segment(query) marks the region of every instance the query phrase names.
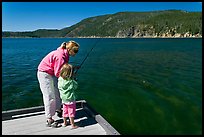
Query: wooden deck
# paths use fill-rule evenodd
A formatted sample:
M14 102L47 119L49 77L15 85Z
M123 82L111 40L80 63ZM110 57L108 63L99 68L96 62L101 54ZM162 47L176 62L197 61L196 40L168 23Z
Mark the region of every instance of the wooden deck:
M3 111L2 114L2 134L5 135L59 135L120 135L118 131L117 131L99 114L92 108L88 105L86 101L83 100L77 101L77 106L76 113L75 122L79 127L76 129L71 129L70 123L67 127L61 127L57 128L47 127L45 126L45 122L44 107L42 106L23 109L14 110L8 111ZM63 118L59 118L55 115L53 118L59 123L63 123Z

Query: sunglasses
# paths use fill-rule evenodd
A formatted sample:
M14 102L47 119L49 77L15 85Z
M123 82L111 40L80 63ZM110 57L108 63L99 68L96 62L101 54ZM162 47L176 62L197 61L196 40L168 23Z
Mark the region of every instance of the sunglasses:
M72 50L75 54L78 53L78 49L72 49Z

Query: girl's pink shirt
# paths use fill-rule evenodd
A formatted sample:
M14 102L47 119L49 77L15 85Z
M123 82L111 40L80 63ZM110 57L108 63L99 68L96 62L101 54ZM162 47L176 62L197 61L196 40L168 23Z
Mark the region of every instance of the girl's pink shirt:
M59 47L58 49L57 47L57 50L51 52L46 56L43 58L38 67L38 70L41 71L45 72L53 76L59 77L61 66L66 63L68 63L69 59L69 55L66 49L63 49Z

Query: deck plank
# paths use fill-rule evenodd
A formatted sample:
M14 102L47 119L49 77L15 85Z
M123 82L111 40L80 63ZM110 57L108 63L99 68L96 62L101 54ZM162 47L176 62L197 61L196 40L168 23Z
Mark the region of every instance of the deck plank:
M45 118L44 114L40 114L38 115L20 118L3 121L2 122L2 134L5 135L31 135L78 135L105 135L106 133L106 131L96 122L94 118L91 118L87 116L85 112L81 109L77 109L76 112L75 123L79 125L79 128L75 129L71 129L71 126L69 125L66 127L54 128L45 126ZM53 118L62 124L63 120L62 118L59 118L55 115Z

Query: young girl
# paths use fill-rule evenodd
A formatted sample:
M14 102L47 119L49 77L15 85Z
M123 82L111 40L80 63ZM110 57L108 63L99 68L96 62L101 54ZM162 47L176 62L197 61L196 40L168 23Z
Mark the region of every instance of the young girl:
M77 89L78 85L78 84L73 78L73 70L72 65L71 65L67 63L63 65L60 72L60 77L58 79L58 86L63 105L63 115L64 121L63 126L67 126L67 119L69 116L71 127L72 125L72 129L79 127L75 125L74 120L76 109L76 103L75 90Z

